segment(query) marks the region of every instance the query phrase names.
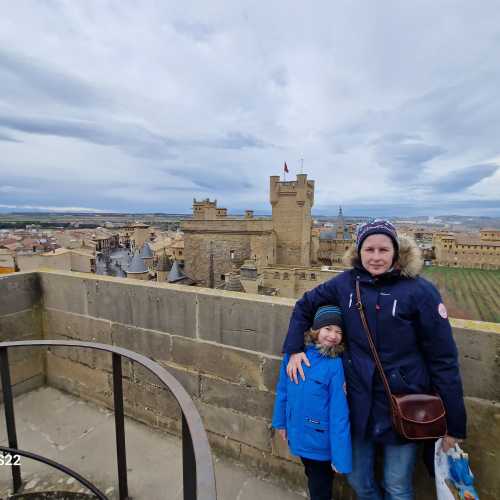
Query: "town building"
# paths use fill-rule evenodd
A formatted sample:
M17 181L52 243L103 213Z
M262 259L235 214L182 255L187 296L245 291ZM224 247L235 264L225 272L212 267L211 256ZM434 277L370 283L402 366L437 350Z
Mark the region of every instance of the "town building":
M72 271L78 272L95 273L96 267L95 254L91 251L61 248L57 248L49 252L39 253L34 253L18 254L16 258L17 264L20 271L35 271L41 268L45 268L57 270Z
M500 231L491 229L484 229L476 236L466 233L439 232L434 235L433 244L435 259L435 265L442 266L487 269L500 269Z
M350 249L355 244L355 237L356 227L354 224L346 225L342 209L340 206L338 215L334 224L330 227L324 230L319 233L319 243L317 255L317 259L322 265L342 267L342 258L346 251Z

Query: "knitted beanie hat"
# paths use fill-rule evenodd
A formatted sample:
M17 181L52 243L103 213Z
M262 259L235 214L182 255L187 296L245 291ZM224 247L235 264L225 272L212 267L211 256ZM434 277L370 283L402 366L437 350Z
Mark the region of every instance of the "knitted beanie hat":
M312 328L314 330L318 330L325 326L332 325L336 325L342 328L343 321L342 318L342 313L339 307L330 305L326 305L318 308L314 317Z
M399 242L397 232L395 226L387 220L379 219L375 219L358 227L356 239L356 250L359 255L364 240L369 236L375 234L383 234L390 237L393 243L395 252L395 258L397 257L399 250Z

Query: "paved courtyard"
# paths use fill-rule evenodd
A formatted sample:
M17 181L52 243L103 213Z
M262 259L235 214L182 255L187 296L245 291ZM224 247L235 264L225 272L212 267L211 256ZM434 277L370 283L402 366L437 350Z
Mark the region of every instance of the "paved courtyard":
M114 420L113 412L81 400L49 387L44 387L15 398L14 404L19 448L35 452L68 466L93 482L111 498L117 498L117 483ZM182 499L182 473L180 439L153 429L126 418L126 435L129 493L134 500ZM304 497L286 490L283 486L271 483L256 476L237 464L214 458L218 500L253 500L257 499L290 500L303 500ZM84 491L74 480L40 463L22 458L22 474L26 491L54 489L77 491ZM11 485L9 467L0 466L0 498L5 498ZM0 443L6 447L7 443L3 406L0 406Z

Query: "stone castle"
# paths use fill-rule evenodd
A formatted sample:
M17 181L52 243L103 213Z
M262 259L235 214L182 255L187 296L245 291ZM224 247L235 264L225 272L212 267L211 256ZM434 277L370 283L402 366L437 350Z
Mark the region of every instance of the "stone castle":
M340 263L341 257L353 242L353 229L346 226L341 213L334 229L320 234L319 230L313 228L311 209L314 203L314 181L308 179L306 174L298 174L295 181L281 181L279 176L270 176L269 197L272 209L272 218L255 218L252 210L247 210L243 218L229 217L225 208L217 207L217 200L193 200L193 219L182 223L185 247L184 258L186 274L203 286L222 288L228 277L240 269L244 291L259 292L255 282L257 275L262 277L260 293L295 297L332 276L333 271L323 267Z

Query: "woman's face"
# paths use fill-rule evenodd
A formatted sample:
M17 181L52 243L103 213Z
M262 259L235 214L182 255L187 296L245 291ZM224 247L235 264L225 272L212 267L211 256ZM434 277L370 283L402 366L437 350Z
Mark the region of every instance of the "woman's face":
M363 242L360 253L362 265L372 276L380 275L386 272L391 268L395 252L392 240L389 236L382 234L374 234L367 237Z

